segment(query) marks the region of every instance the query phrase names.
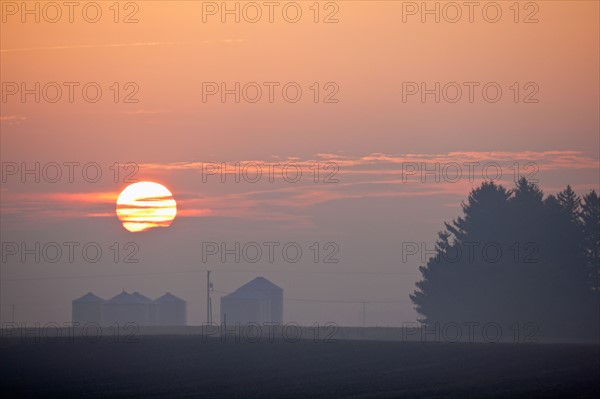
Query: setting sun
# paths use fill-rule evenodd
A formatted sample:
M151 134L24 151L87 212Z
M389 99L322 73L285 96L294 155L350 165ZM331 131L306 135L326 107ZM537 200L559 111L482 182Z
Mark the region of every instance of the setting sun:
M156 227L166 227L170 226L175 217L177 212L176 203L171 192L164 186L160 184L152 182L139 182L130 185L121 192L117 200L116 213L124 228L131 232L141 232Z

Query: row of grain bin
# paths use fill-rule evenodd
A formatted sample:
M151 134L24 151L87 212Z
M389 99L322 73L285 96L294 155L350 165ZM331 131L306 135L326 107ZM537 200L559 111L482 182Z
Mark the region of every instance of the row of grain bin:
M121 325L128 323L134 323L140 326L178 326L187 325L186 302L172 294L168 293L154 300L147 297L138 292L130 294L124 291L119 294L107 300L90 293L72 301L72 322L81 325L92 323L107 326L117 323Z

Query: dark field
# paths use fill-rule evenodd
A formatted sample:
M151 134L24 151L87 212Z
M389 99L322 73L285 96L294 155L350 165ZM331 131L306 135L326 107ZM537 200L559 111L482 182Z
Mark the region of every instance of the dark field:
M92 397L181 398L193 397L220 398L270 397L425 398L455 397L462 398L550 397L557 398L593 398L600 394L600 347L591 345L509 344L462 344L343 341L332 343L315 343L309 340L292 343L222 343L217 340L202 341L199 337L180 336L166 337L147 336L134 343L99 342L27 343L6 340L2 345L0 364L0 397L5 398L32 397Z

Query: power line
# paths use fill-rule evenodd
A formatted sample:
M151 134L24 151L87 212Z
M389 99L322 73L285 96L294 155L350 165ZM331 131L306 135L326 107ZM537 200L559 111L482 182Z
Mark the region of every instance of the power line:
M285 298L284 296L284 301L312 302L321 303L338 303L361 304L383 304L387 303L391 304L396 303L403 303L410 302L410 300L396 300L374 301L352 300L338 300L318 299L296 298Z
M37 281L56 280L98 278L127 277L131 277L155 275L181 274L186 273L205 273L209 270L197 270L168 271L162 272L147 272L123 274L89 275L71 276L49 277L16 278L12 279L0 279L0 281L10 282L23 281ZM324 274L347 275L420 275L420 272L367 272L341 271L337 272L333 271L302 271L280 270L246 270L224 269L214 270L212 272L239 273L287 273L310 274Z

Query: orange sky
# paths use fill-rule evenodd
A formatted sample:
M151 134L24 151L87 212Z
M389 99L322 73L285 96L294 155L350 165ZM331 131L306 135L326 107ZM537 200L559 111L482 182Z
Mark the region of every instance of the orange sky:
M314 24L308 3L302 1L305 17L295 25L278 18L275 23L221 23L217 16L202 24L202 2L139 1L138 24L115 24L105 1L103 18L96 24L85 23L76 13L73 25L64 18L58 23L20 23L18 16L6 16L8 22L2 24L2 80L12 82L99 82L105 94L101 102L92 105L83 101L33 104L11 99L3 104L2 116L27 118L13 124L3 123L3 140L14 157L40 156L54 138L66 143L64 153L59 150L52 155L68 155L76 148L80 155L104 154L136 160L173 161L211 156L222 158L247 158L249 150L256 157L302 155L341 151L361 154L380 151L382 146L395 152L438 152L462 150L588 150L597 149L598 113L598 2L539 1L538 24L513 23L509 2L503 2L503 18L496 24L487 23L476 12L474 22L443 23L420 23L417 16L402 24L402 2L339 2L338 24ZM495 104L462 101L456 104L402 103L402 86L402 82L498 82L504 89L503 100ZM202 82L299 82L306 91L302 101L293 105L283 101L235 104L212 101L202 104ZM313 104L308 87L314 82L337 82L339 104ZM539 104L513 104L509 87L513 82L537 82ZM113 104L109 87L114 82L136 82L138 104ZM35 131L37 146L26 145ZM61 123L68 116L68 127ZM170 151L159 151L168 144Z
M409 275L373 275L366 278L323 276L317 283L302 271L324 271L320 266L264 265L295 298L308 293L318 298L365 299L406 299L418 277L417 264L397 266L395 251L400 241L433 241L443 222L459 216L461 202L477 182L435 183L401 182L401 162L498 162L506 170L515 163L536 162L541 187L551 194L571 183L580 194L599 186L598 165L600 154L599 2L595 1L519 1L519 23L514 23L513 1L499 1L503 15L498 23L487 22L480 11L491 2L480 2L471 24L463 7L463 18L458 23L421 21L421 14L402 16L411 1L350 1L320 2L319 23L314 23L313 1L298 1L303 14L299 23L289 23L276 11L274 24L265 19L256 23L221 21L219 14L202 17L207 1L156 1L120 2L119 23L113 21L112 1L99 1L103 15L97 23L86 22L78 8L70 24L66 8L59 23L35 22L33 15L21 22L21 2L1 1L0 67L2 86L0 153L3 163L96 162L103 167L104 178L97 182L22 183L12 175L2 182L2 236L9 240L72 240L84 237L109 243L114 239L138 241L145 263L124 270L163 272L166 266L188 269L196 261L198 240L264 240L335 241L344 244L343 262L326 270L345 272L405 272ZM120 282L109 278L81 281L60 280L85 273L122 274L124 267L109 263L96 267L3 264L0 319L6 318L11 301L24 302L23 294L39 290L38 304L24 310L27 320L68 317L64 310L70 300L92 289L107 297ZM149 235L128 236L113 213L116 196L127 184L112 181L109 166L117 162L138 164L137 178L167 185L178 202L178 216L169 229ZM223 184L201 181L198 163L295 161L305 166L313 161L338 163L340 183L327 186L304 179L298 183ZM445 85L449 82L495 83L504 90L500 102L487 103L478 88L471 104L465 91L459 102L421 102L418 94L403 102L403 83L408 82ZM203 81L228 85L271 82L279 84L272 104L264 91L259 103L221 101L218 94L203 101ZM203 309L202 296L191 282L176 275L161 280L125 278L123 282L151 295L169 284L189 297L191 308ZM54 82L66 89L57 103L9 94L14 85L32 87ZM104 95L97 103L86 102L77 88L71 104L64 82L97 83ZM383 308L375 322L412 321L416 316L410 303ZM312 311L323 320L335 313L341 323L352 324L359 320L353 309L332 307ZM280 87L294 81L303 89L301 100L292 104L283 100ZM236 288L249 274L239 271L216 279L224 291ZM308 323L307 310L297 303L290 306L290 317ZM12 282L5 279L41 277L59 278L43 282ZM336 10L337 23L322 23L324 16ZM54 304L52 316L36 307L41 303ZM535 7L538 23L522 23ZM119 103L113 101L112 83L119 82ZM522 102L533 86L537 103ZM518 81L520 100L515 103L511 87ZM313 102L313 83L319 84L319 102ZM137 102L123 103L124 96L134 91ZM132 10L138 23L121 22ZM322 102L336 88L335 103ZM510 172L501 183L512 186ZM48 2L38 2L41 11Z

